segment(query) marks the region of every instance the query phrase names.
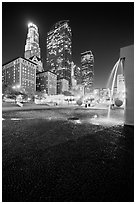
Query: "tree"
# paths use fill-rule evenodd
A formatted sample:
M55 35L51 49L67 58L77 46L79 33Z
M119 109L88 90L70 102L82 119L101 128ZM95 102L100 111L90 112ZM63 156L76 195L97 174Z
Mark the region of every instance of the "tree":
M37 98L42 99L42 98L46 98L46 94L47 95L45 90L43 91L36 91L35 94L37 97Z
M31 91L33 92L28 91L30 92L27 92L28 97L30 98L30 102L34 102L35 99L36 91Z
M8 98L15 99L16 102L17 96L22 95L23 97L27 97L27 94L23 88L24 87L16 86L11 86L3 85L4 96L7 96Z
M6 85L8 84L2 83L2 93L4 94L8 86Z

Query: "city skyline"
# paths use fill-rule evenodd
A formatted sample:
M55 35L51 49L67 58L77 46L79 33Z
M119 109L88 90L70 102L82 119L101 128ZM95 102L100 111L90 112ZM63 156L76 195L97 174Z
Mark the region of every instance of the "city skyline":
M38 26L40 37L40 42L41 54L43 62L45 68L46 56L46 44L47 34L55 23L61 20L68 19L70 23L70 25L72 32L72 59L77 66L81 67L80 54L88 50L92 50L95 60L94 71L95 75L94 84L95 87L105 87L109 74L119 57L119 49L128 45L133 44L134 33L133 32L134 23L133 3L91 3L92 2L84 3L65 2L49 3L3 3L3 13L2 26L3 46L2 50L3 54L2 56L3 64L19 56L23 56L25 43L27 32L27 26L28 22L32 22ZM14 11L14 16L10 14Z

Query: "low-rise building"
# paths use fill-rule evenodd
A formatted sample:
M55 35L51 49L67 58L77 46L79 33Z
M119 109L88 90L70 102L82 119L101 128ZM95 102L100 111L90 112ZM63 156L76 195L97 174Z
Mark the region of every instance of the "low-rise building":
M36 90L39 91L47 91L45 92L49 95L56 95L57 91L57 75L54 74L48 71L45 71L37 73L36 80Z
M37 65L33 62L27 59L20 57L18 57L4 64L3 63L2 70L2 75L3 83L8 86L19 87L24 89L25 91L30 92L34 92L36 89L36 67Z
M39 73L37 72L42 72L43 70L43 64L41 60L41 59L36 56L32 56L34 57L30 57L29 60L35 63L36 65L37 63L37 67L36 72Z
M69 81L65 79L61 79L57 81L57 94L62 94L64 92L69 90Z

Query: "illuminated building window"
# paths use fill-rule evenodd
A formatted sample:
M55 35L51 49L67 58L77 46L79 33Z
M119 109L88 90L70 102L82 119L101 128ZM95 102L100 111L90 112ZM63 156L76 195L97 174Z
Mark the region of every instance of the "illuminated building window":
M47 38L47 65L48 66L49 66L50 71L53 72L59 76L69 79L70 79L70 75L71 65L70 66L71 58L71 51L68 44L71 43L71 29L67 29L69 28L68 22L64 22L60 22L55 25L57 25L57 29L55 26L52 32L52 34L51 36L49 31ZM69 49L69 55L67 58L69 59L66 59L65 55L66 49ZM67 70L65 74L60 72L61 69L66 69ZM57 60L61 57L63 59L60 61ZM64 25L63 27L63 23L67 26L66 27ZM65 30L64 31L64 26L65 28ZM48 49L49 48L50 46L50 49ZM54 58L53 56L54 54ZM65 64L65 68L64 66ZM68 50L67 51L68 53ZM67 64L66 62L67 61ZM62 68L61 67L62 65Z

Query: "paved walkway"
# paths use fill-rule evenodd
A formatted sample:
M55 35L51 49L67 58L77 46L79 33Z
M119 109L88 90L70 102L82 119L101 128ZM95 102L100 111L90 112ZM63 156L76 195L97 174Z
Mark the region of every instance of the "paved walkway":
M49 109L66 108L70 108L68 107L72 108L85 109L83 110L93 109L93 110L97 109L98 111L98 109L102 110L101 109L105 110L108 108L105 106L100 106L90 107L86 108L82 106L72 105L74 104L65 105L61 106L63 105L52 106L54 105L50 106L46 105L28 104L26 104L22 107L19 107L19 106L15 104L11 104L3 103L2 106L2 110L3 112L8 111L14 111L29 110L36 110Z
M14 104L11 104L7 105L2 105L2 111L12 111L27 110L38 110L43 109L58 108L65 108L72 107L70 108L75 107L77 106L68 105L66 106L55 106L41 105L31 104L27 105L29 104L22 106L24 107L19 107L18 105Z
M4 112L4 118L17 117L32 117L36 119L32 120L19 120L15 121L9 120L4 120L2 124L3 133L2 134L2 182L2 196L3 202L134 202L134 130L132 127L120 126L111 126L107 127L88 123L76 123L69 120L54 120L55 116L57 118L61 116L70 117L73 115L80 118L88 117L87 115L89 111L75 111L68 109L53 109L55 110L35 111L26 111L22 112L16 111ZM39 116L44 118L50 116L53 118L50 120L39 120Z

